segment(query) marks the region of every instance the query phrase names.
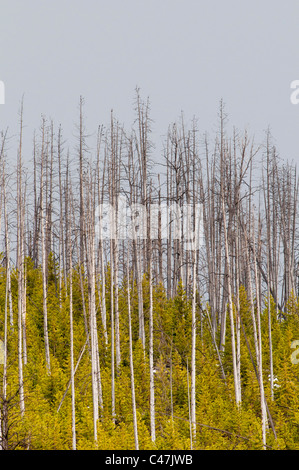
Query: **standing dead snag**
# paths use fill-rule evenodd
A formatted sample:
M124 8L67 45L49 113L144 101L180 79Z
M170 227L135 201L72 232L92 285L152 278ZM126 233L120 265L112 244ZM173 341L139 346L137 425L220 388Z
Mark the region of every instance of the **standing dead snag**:
M193 271L192 276L193 280L192 293L192 313L191 336L191 418L192 436L192 440L195 445L196 439L196 335L197 331L196 324L196 289L197 285L196 280L197 249L196 245L197 241L196 239L191 243L194 245L192 250L193 258ZM197 233L197 228L194 232Z
M86 261L88 286L89 324L91 352L92 393L93 401L93 414L94 436L94 441L97 442L98 437L97 430L99 415L99 405L102 409L102 392L99 357L98 337L96 311L96 301L95 288L96 284L95 271L95 198L94 181L92 176L92 172L90 169L90 177L87 181L86 200L86 208L85 212L86 220L83 226L84 234L84 240L86 240Z
M224 180L221 185L221 198L222 210L223 224L224 240L225 250L226 270L227 268L226 275L228 294L229 309L231 332L232 356L235 391L235 397L237 405L239 405L241 401L240 392L240 387L238 383L238 375L237 364L236 347L235 332L234 309L232 291L232 285L231 268L229 248L229 240L225 206L224 189ZM224 165L225 154L225 150L221 147L221 168L223 172L225 168Z
M48 326L48 317L47 294L47 266L48 262L46 254L46 236L45 205L44 201L46 196L46 204L47 202L47 194L45 194L44 183L44 172L47 165L47 138L45 124L45 120L43 117L42 124L42 136L41 159L40 189L40 207L41 229L41 240L42 262L42 271L43 293L43 305L44 327L44 335L45 351L46 365L48 374L51 374L50 355L49 341Z
M72 243L70 231L70 224L67 219L66 223L66 227L68 231L68 235L67 239L68 241L68 245L67 249L69 257L69 274L68 272L69 280L69 310L70 332L70 369L71 380L70 378L71 386L71 396L72 418L72 449L76 451L76 424L75 401L75 384L74 377L75 373L74 366L74 339L73 316L73 264ZM71 214L72 214L72 209L70 210ZM72 203L72 197L71 199L71 205Z
M256 255L255 248L254 217L253 220L253 226L252 230L253 236L253 254L254 268L256 287L256 297L257 311L256 315L257 321L257 337L258 341L257 346L258 355L257 360L259 376L259 380L261 400L262 424L262 432L264 448L266 448L266 440L267 418L267 414L266 407L264 386L263 379L263 372L262 349L261 324L261 317L259 297L259 285L257 275L258 274L257 270Z
M148 257L149 287L149 356L150 378L150 410L151 432L151 438L154 443L156 439L155 418L155 395L154 372L154 340L153 333L154 335L153 314L153 290L152 267L153 258L152 253L152 242L151 237L148 241ZM150 211L150 204L149 206L148 206Z
M80 250L80 265L82 270L84 262L84 196L83 187L84 183L83 176L83 168L84 158L85 142L83 118L83 107L84 101L82 96L80 96L79 111L79 198L80 196L79 205L80 229L80 240L79 244Z
M99 293L101 313L102 322L105 340L106 345L108 345L107 321L106 316L107 316L106 307L106 286L105 275L104 252L104 242L103 237L100 236L98 240L98 247L99 265L100 263L99 272L99 276L101 283L101 290L99 286ZM97 179L98 205L98 209L96 212L96 214L99 218L98 222L101 222L102 215L102 209L104 202L104 187L105 183L106 161L106 155L105 155L103 168L102 171L102 178L100 172L100 151L102 136L102 130L100 127L98 131L97 146ZM102 184L102 187L99 185Z
M128 241L127 269L127 292L128 314L129 340L129 352L130 366L131 386L132 404L133 422L134 432L135 450L139 450L138 430L137 421L136 403L135 392L134 368L133 355L132 327L131 310L130 284L130 272L129 268L130 256L130 245Z
M32 335L26 338L26 288L32 290L31 262L25 263L27 253L41 277L39 331L48 373L60 353L60 347L51 353L50 342L53 326L59 325L65 308L69 309L69 327L71 374L68 388L72 389L72 445L75 449L80 431L76 426L74 375L82 355L74 368L74 349L77 344L76 333L84 327L91 371L91 400L94 443L98 441L98 425L103 406L100 364L109 364L109 376L102 390L112 387L108 406L115 424L122 419L123 409L118 403L117 388L127 384L118 383L126 373L130 374L135 449L139 449L137 403L141 403L135 389L133 352L135 341L141 340L144 360L149 362L149 389L140 391L148 396L148 425L152 442L159 441L158 411L160 396L155 382L154 363L160 347L170 347L170 332L174 327L171 321L177 321L176 297L181 291L190 311L183 320L192 321L187 333L191 340L187 354L191 385L188 395L191 445L195 448L201 444L196 422L197 374L197 349L207 343L206 327L210 327L212 346L218 359L224 381L233 375L235 400L239 408L248 391L247 374L248 360L242 349L241 326L255 350L253 365L259 386L263 447L267 446L267 419L275 432L267 404L262 374L269 371L271 395L274 399L274 381L272 339L277 332L275 318L286 308L298 281L296 267L298 181L293 166L280 165L274 148L267 139L267 174L261 179L253 163L258 162L246 132L242 135L234 131L231 140L224 132L225 116L222 102L220 112L220 132L211 151L208 139L204 137L202 157L194 121L189 131L183 119L169 127L165 144L165 174L158 169L157 180L150 172L150 124L148 103L143 103L137 92L136 127L127 134L111 114L109 128L104 132L99 126L95 149L87 151L83 119L83 99L80 97L79 136L75 157L78 171L77 185L73 185L69 156L63 162L62 133L59 127L57 147L54 151L54 127L42 120L41 137L33 142L33 187L31 193L26 186L27 179L22 160L22 112L17 165L17 197L15 202L10 196L2 148L0 203L0 223L4 222L3 293L5 354L7 350L8 314L13 328L13 305L18 306L17 317L20 404L23 415L25 410L23 383L28 339L28 362L31 354ZM185 243L189 233L181 216L185 207L196 205L200 199L203 205L202 219L205 238L201 250L196 245L188 250ZM106 215L96 212L96 205L103 206L108 202L115 212L110 238L94 238L98 220ZM49 307L54 304L48 279L49 256L59 260L54 269L59 318L55 319ZM119 232L124 201L131 207L126 214L126 224L131 220L130 235L123 239ZM178 406L173 388L177 379L177 371L171 362L170 375L171 417ZM179 338L174 333L171 348L179 354ZM160 315L161 341L154 326ZM164 287L166 304L160 308L160 294ZM128 303L128 323L121 315ZM16 261L16 278L11 281L14 261ZM231 345L231 353L226 354L227 342ZM15 227L10 213L17 216ZM5 364L4 385L8 376ZM58 199L55 192L56 170ZM15 250L13 243L14 235L17 241ZM246 293L250 307L245 302ZM222 352L227 360L222 362Z
M12 313L11 298L11 288L10 265L10 252L9 245L8 222L7 210L6 197L6 185L5 170L4 151L5 147L6 133L2 138L2 142L0 156L0 164L2 164L2 183L3 199L4 213L5 235L6 266L6 283L5 296L4 319L4 340L3 349L4 347L3 356L3 402L6 403L7 377L7 351L8 329L8 302ZM2 419L0 408L0 434L1 444L3 441L3 435L5 435L5 430L2 425L6 421ZM5 412L5 410L2 410L2 413Z
M25 413L24 388L23 375L23 325L24 295L24 201L22 177L22 173L23 169L22 164L22 147L23 125L23 102L21 103L20 120L20 126L19 147L18 156L17 179L17 258L18 280L18 353L19 375L19 392L21 416L23 417Z

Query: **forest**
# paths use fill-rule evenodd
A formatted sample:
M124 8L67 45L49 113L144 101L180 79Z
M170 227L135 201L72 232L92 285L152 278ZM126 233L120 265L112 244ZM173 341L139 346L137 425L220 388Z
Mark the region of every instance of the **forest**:
M166 129L161 149L157 150L153 137L150 103L136 88L134 107L135 119L128 130L111 111L107 124L99 124L95 131L86 128L84 98L80 96L73 143L65 140L63 127L42 115L39 126L31 137L30 156L24 146L26 107L21 100L18 118L18 134L13 137L5 127L0 136L0 449L9 450L299 450L299 296L298 179L295 165L280 157L269 128L259 144L246 130L228 129L228 117L223 100L219 104L216 135L210 136L199 127L196 118L187 123L183 114ZM125 218L119 203L128 210ZM124 226L131 229L123 235Z

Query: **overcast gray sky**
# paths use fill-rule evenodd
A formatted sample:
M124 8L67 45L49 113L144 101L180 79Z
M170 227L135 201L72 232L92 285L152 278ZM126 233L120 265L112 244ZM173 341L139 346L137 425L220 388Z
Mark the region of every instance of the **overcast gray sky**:
M121 122L130 125L134 117L133 106L135 86L139 86L143 97L149 96L151 103L151 116L154 121L153 138L159 140L171 122L175 121L183 110L187 121L197 116L200 131L214 134L217 124L217 116L220 98L224 100L231 124L242 130L246 128L259 139L263 131L270 126L281 157L299 162L299 106L290 103L290 82L299 78L299 1L241 0L46 0L0 0L0 78L5 84L5 104L0 106L0 129L10 128L10 133L15 133L20 101L24 93L24 116L26 138L31 141L34 129L39 127L41 114L53 119L57 126L61 123L67 136L72 133L78 114L79 95L84 95L87 130L91 133L96 131L98 124L109 124L111 107Z

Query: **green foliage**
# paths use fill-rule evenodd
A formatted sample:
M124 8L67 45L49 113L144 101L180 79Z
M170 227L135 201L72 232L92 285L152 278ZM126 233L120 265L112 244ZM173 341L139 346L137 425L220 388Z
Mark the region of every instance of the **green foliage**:
M34 267L30 259L26 260L27 287L26 324L27 364L24 364L25 416L20 416L18 389L18 366L17 293L16 272L12 277L14 324L8 327L8 396L12 396L13 411L8 417L15 432L10 437L11 448L50 449L72 449L71 390L65 394L70 378L70 337L68 285L63 285L60 293L54 257L50 254L48 265L48 293L47 297L51 362L51 374L47 374L43 334L42 270ZM154 315L155 408L156 416L156 442L152 443L150 434L148 328L149 291L148 280L144 275L143 286L146 332L146 351L138 338L138 300L136 284L131 288L134 373L139 443L140 449L190 449L189 407L191 342L191 302L180 283L175 297L169 300L162 285L155 286L153 291ZM193 448L198 449L262 449L260 393L254 367L256 359L253 335L253 327L250 304L245 289L241 286L239 296L241 317L243 326L240 330L242 406L237 408L235 403L230 331L230 321L227 322L226 345L221 357L226 379L222 375L218 354L212 341L207 311L197 308L196 387L196 410L197 432ZM112 418L111 399L110 292L110 269L108 265L106 283L108 345L105 344L98 297L101 287L97 291L97 317L103 402L98 425L98 443L93 441L93 413L90 355L87 343L75 376L76 440L78 449L134 449L134 437L129 353L128 316L126 282L119 289L119 300L121 351L121 365L115 376L115 423ZM288 302L285 320L278 319L274 301L270 298L271 329L275 380L274 401L271 400L268 376L270 368L268 310L267 298L261 315L264 382L267 401L277 436L276 440L270 427L267 433L267 445L274 449L299 449L299 365L291 362L291 342L299 338L299 301L293 295ZM74 353L76 363L86 341L86 319L84 315L79 271L74 269L73 282ZM5 268L0 268L0 340L4 335L4 321L6 274ZM86 280L83 279L85 310L88 317L88 293ZM18 442L14 435L22 437ZM4 365L0 365L1 376Z

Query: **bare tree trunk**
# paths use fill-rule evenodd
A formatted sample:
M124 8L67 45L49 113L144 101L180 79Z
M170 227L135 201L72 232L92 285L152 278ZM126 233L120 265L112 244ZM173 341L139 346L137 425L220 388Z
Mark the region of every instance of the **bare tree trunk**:
M189 375L188 358L187 359L187 387L188 397L187 395L188 401L189 420L190 436L190 450L193 450L193 434L192 421L192 417L190 399L190 392Z
M43 294L43 306L44 328L44 335L45 351L46 365L48 374L51 374L50 355L49 343L48 326L48 319L47 296L47 269L46 246L45 219L44 214L44 194L43 181L44 165L47 165L47 159L45 155L45 122L43 119L42 130L42 141L41 166L40 189L40 201L41 223L41 238L42 260L42 272Z
M264 448L266 448L266 439L267 417L267 413L266 408L264 387L263 380L263 376L262 353L262 348L261 325L260 313L259 292L259 288L257 267L255 251L255 240L253 239L253 248L254 266L256 287L257 309L257 323L258 345L258 366L260 387L261 401L262 423L262 433ZM253 224L253 236L254 238L254 222Z
M115 424L115 347L114 314L114 274L113 276L114 270L112 250L112 240L109 246L111 246L110 251L110 320L111 342L111 408L112 420Z
M93 407L94 440L96 443L98 439L97 428L99 417L99 400L102 401L102 395L100 378L99 361L98 357L99 353L98 348L98 339L96 313L95 292L95 286L96 282L95 277L95 229L94 206L95 199L93 193L93 188L92 175L89 182L88 211L86 211L88 218L86 223L87 227L87 233L85 234L84 224L82 228L84 229L83 238L87 243L87 260L88 282L89 306L90 334L91 344L91 361L92 383Z
M11 280L10 271L10 252L9 245L8 222L7 210L6 197L6 184L5 173L4 152L6 136L6 132L3 138L1 149L0 162L2 159L2 183L3 195L4 217L5 240L6 262L6 281L5 298L4 321L4 348L3 355L4 353L3 362L3 403L7 402L6 401L7 381L7 350L8 328L8 305L11 301L11 289L10 278ZM2 420L1 411L0 409L0 435L1 449L5 448L4 441L6 433L5 424L5 419Z
M197 252L195 247L193 253L193 277L192 300L192 312L191 347L191 420L193 444L197 443L196 442L196 268Z
M58 153L59 189L59 201L60 205L59 207L60 211L59 216L59 302L60 310L62 307L62 296L63 276L63 272L65 277L66 277L65 249L64 246L64 236L63 213L63 196L62 173L62 168L61 164L62 156L62 144L61 140L62 134L61 127L59 127L58 138L58 147L57 151Z
M119 271L119 264L118 227L118 198L119 192L118 188L119 184L119 166L118 157L119 159L118 151L119 139L118 128L114 132L114 122L112 112L111 114L111 157L110 180L110 202L114 209L115 216L115 220L113 224L112 249L112 253L114 272L113 278L114 280L114 309L115 331L116 368L118 371L121 362L120 345L119 309L119 297L118 293L119 289L118 285L119 281L118 275Z
M6 278L7 288L6 286L7 291L6 308L7 310L7 301L9 305L10 326L13 327L13 307L12 303L11 280L11 272L10 249L10 242L9 229L7 209L6 183L6 178L4 156L4 149L6 134L4 135L3 142L1 152L1 157L3 161L3 172L2 176L3 192L4 217L5 242L6 262Z
M104 241L101 236L99 242L99 246L100 268L101 290L99 293L101 311L101 315L104 334L106 346L108 343L107 324L106 299L106 288L105 277L104 254ZM103 171L102 178L102 187L100 192L100 168L99 161L100 153L101 131L100 129L98 135L97 158L97 169L98 173L97 177L98 183L98 195L99 213L97 214L101 220L102 214L102 206L104 202L104 198L105 168L106 158L105 158Z
M251 223L249 223L249 234L253 233L253 249L252 247L253 255L254 273L256 284L257 293L256 291L257 305L257 313L255 316L255 309L254 305L252 281L250 262L248 254L248 236L245 230L244 232L245 238L245 245L246 257L247 261L249 293L250 299L253 330L254 342L256 357L257 368L256 372L260 390L261 407L262 419L262 436L264 448L266 448L266 438L267 416L267 411L264 391L262 367L262 351L260 319L260 315L259 296L257 278L257 268L255 248L254 223L251 228Z
M131 310L130 287L130 283L129 260L129 249L128 247L127 266L127 291L128 313L129 339L129 349L130 365L131 387L132 402L133 424L134 430L135 450L139 450L138 431L137 421L135 392L134 371L133 357L132 340Z
M24 264L24 270L23 299L22 303L23 307L22 314L22 327L23 353L23 357L24 365L28 364L27 363L27 344L26 323L26 315L27 311L26 300L27 280L26 282L27 276L27 268L25 262Z
M80 96L79 113L79 186L80 200L79 204L80 220L80 240L79 244L80 248L80 268L81 270L84 264L84 204L83 181L83 167L84 145L84 141L83 118L83 105L84 101L82 96Z
M151 432L151 437L153 443L156 439L155 420L155 395L154 372L154 362L153 325L153 296L152 273L152 241L151 238L148 242L148 252L149 260L148 258L149 274L149 329L149 355L150 377L150 410Z
M18 279L18 354L19 376L19 395L21 416L24 417L25 411L24 391L23 368L23 341L22 337L23 329L22 323L23 319L23 306L24 298L23 294L24 284L24 232L23 209L22 180L22 144L23 122L23 103L22 101L20 116L20 130L19 151L18 160L17 183L17 257Z
M134 209L131 218L130 225L132 234L133 242L133 254L134 264L136 268L136 278L138 301L138 306L139 338L141 341L144 350L145 352L145 337L144 322L143 299L142 273L141 266L141 251L139 242L137 238L135 227L135 212ZM136 174L134 166L134 160L133 145L134 141L131 137L128 155L128 169L129 173L130 195L130 203L131 207L137 204L137 191L136 187L137 183L136 179Z
M236 353L235 330L234 315L234 311L232 297L231 272L229 256L228 239L226 221L226 217L223 193L222 196L222 207L224 230L225 254L226 259L227 273L227 284L228 290L229 308L231 331L232 354L233 368L234 379L235 389L235 397L237 405L239 405L241 401L241 397L239 396L239 392L240 388L238 382L237 362Z
M271 303L270 287L274 283L270 281L273 274L273 268L271 256L272 249L271 230L271 220L270 197L270 160L269 137L268 133L267 146L267 183L266 192L264 189L265 199L265 206L267 226L267 252L266 256L267 260L267 276L268 280L267 285L267 294L268 312L268 316L269 354L270 376L270 385L271 399L274 400L274 383L273 364L272 341ZM274 217L274 214L271 216Z
M74 373L75 375L74 368L74 345L73 322L73 272L72 251L72 247L70 233L68 237L69 244L68 248L69 256L69 307L70 329L70 355L71 377L71 391L72 413L72 449L76 451L76 425L75 402L75 390ZM67 225L68 230L70 225Z

